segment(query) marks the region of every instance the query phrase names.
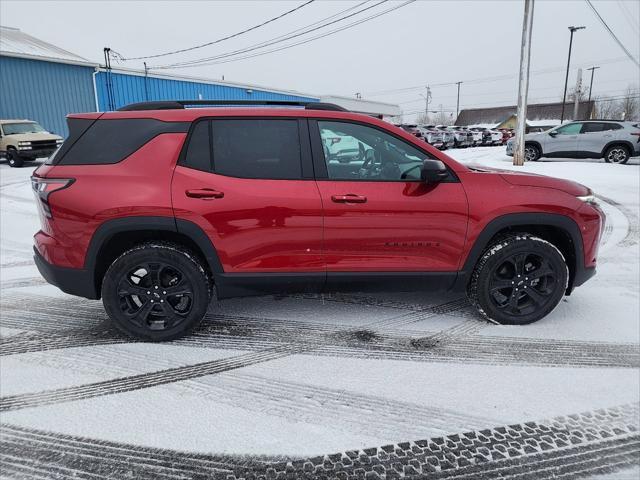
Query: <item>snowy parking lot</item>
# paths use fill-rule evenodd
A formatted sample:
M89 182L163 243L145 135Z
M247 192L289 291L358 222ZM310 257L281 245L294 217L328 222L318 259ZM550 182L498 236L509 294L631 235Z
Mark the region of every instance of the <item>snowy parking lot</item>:
M212 303L205 322L192 336L161 345L128 341L109 328L101 302L68 296L43 281L32 262L32 236L39 224L29 180L32 168L13 169L0 164L1 242L0 398L2 475L7 478L146 479L210 478L457 478L637 478L640 473L640 192L640 160L634 157L627 165L609 165L602 161L546 160L514 168L502 147L479 147L446 152L464 163L523 170L575 180L594 189L608 218L600 249L598 274L568 297L547 318L529 326L500 326L485 322L463 298L454 295L394 294L304 295L237 299Z

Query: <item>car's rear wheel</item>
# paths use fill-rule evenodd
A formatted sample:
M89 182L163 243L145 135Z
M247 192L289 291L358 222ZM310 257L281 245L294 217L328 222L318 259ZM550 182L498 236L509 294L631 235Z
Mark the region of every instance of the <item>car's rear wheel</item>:
M607 149L604 155L605 161L608 163L613 163L626 164L630 157L629 149L623 145L613 145Z
M12 148L10 148L7 152L8 159L8 163L10 167L17 168L22 167L24 163L24 160L18 155L17 151Z
M531 144L525 144L524 155L525 153L525 160L528 161L538 161L541 155L540 149L535 145Z
M544 317L554 309L563 297L567 287L569 275L567 264L561 252L552 244L540 238L524 233L504 237L490 246L485 252L474 269L467 293L469 299L482 315L495 322L502 324L520 325L532 323Z
M167 243L146 243L128 250L115 260L108 269L103 279L102 290L103 304L114 326L128 336L142 340L159 341L169 340L181 337L192 331L203 319L209 304L211 293L209 276L196 256L178 245Z

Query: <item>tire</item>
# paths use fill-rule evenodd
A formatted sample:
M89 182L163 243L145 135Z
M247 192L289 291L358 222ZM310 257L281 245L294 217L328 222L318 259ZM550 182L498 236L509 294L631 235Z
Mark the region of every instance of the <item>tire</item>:
M197 257L191 252L176 244L161 242L153 242L139 245L127 251L118 257L107 270L102 283L102 297L104 307L112 323L119 331L132 338L148 341L165 341L175 339L186 335L199 325L206 313L211 297L211 286L210 278Z
M630 154L629 150L626 146L622 145L613 145L608 147L604 154L604 158L606 163L611 163L626 164L630 158Z
M541 156L540 148L535 145L531 144L525 144L525 160L528 161L538 161Z
M10 148L7 152L8 158L8 162L9 166L15 168L19 168L23 166L24 165L24 161L18 154L15 150L11 149Z
M542 239L525 233L502 237L488 248L477 263L467 290L467 295L470 301L484 317L499 324L516 325L530 324L543 318L556 307L564 295L568 286L569 272L564 256L554 245Z

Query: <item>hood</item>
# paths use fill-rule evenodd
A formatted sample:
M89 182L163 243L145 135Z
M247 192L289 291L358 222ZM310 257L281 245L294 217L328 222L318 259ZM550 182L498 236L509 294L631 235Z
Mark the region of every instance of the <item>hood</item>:
M58 135L52 134L50 133L41 132L37 133L31 133L4 135L5 140L12 140L16 142L23 141L30 141L53 140L59 140L63 138Z
M573 196L582 196L589 195L591 192L589 188L576 182L527 172L516 172L509 170L496 169L478 165L468 165L469 168L475 171L479 171L498 174L507 182L513 185L524 186L550 188L563 191Z

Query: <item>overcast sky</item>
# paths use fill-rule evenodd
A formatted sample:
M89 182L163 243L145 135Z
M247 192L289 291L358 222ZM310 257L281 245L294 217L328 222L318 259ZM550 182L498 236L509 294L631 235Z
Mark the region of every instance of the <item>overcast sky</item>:
M364 98L399 103L407 113L424 108L424 86L433 84L431 109L456 110L456 85L436 85L462 80L460 108L515 104L516 100L523 10L523 0L497 1L418 1L351 28L314 41L277 52L238 61L173 70L173 73L250 83L316 94L335 94L352 96L359 91ZM152 55L213 41L253 26L302 4L307 0L283 1L127 1L113 2L91 1L21 1L3 0L0 4L0 24L14 27L96 62L102 62L102 47L108 46L126 57ZM626 57L585 1L537 0L535 4L531 62L530 103L561 101L569 38L568 25L583 25L588 28L575 33L569 84L575 83L578 67L600 66L595 75L593 95L621 95L630 84L637 87L640 82L640 70ZM402 5L403 1L390 1L374 6L381 0L373 0L354 9L361 1L316 1L291 14L249 33L214 45L186 53L148 60L149 65L158 65L215 56L256 44L303 27L350 8L346 15L369 6L374 8L309 35L314 36L379 12ZM640 57L640 1L607 0L592 2L620 40L636 58ZM132 68L142 68L142 60L119 63ZM302 36L268 48L278 47L310 37ZM378 92L405 88L420 87L384 94ZM583 77L588 84L590 72L584 70Z

